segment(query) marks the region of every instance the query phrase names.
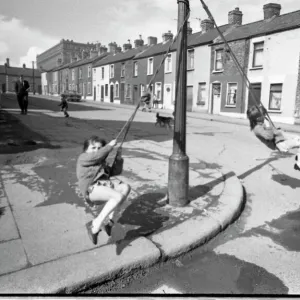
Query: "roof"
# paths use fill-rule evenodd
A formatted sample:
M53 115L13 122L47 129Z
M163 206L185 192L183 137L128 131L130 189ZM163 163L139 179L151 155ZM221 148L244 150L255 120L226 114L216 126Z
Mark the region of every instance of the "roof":
M132 58L137 54L149 47L150 46L145 45L140 47L131 49L124 52L113 54L108 55L107 57L100 61L94 64L93 67L104 66L102 65L112 64L121 61L127 60Z
M205 33L198 32L190 35L188 37L188 47L192 47L198 45L211 43L218 35L218 33L216 29L212 29ZM138 59L149 57L165 53L169 48L172 41L169 41L165 43L161 43L154 45L150 46L148 49L137 55L136 56L135 58ZM221 31L223 32L231 26L231 25L227 24L226 25L220 26ZM175 41L175 42L172 46L170 51L176 51L177 49L177 45L178 41Z
M257 36L265 35L277 32L284 31L300 27L300 10L274 17L270 19L250 23L236 27L232 30L225 34L227 41L232 41L249 38ZM219 39L215 40L215 44L223 42Z
M201 45L209 44L209 43L213 42L213 40L219 36L219 34L216 28L210 30L205 33L198 32L188 36L188 47L196 46ZM229 28L233 26L229 24L224 24L226 25L219 26L219 30L220 29L222 33L229 29Z
M7 67L7 74L10 75L17 76L22 75L28 77L28 76L32 77L33 73L33 69L32 68L14 67ZM41 73L39 69L34 69L34 73L35 77L41 76ZM2 65L0 67L0 73L5 74L6 72L5 67L6 66Z
M109 55L109 53L104 53L99 56L91 58L88 58L74 62L70 67L71 68L92 63L97 62L103 59Z

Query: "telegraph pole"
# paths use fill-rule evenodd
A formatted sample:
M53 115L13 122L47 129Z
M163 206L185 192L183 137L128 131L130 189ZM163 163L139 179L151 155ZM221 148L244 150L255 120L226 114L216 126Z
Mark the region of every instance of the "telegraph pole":
M33 75L33 93L35 96L35 84L34 71L34 61L32 61L32 65Z
M186 71L187 67L187 21L178 36L178 43L176 61L176 85L175 108L175 118L173 144L173 152L169 159L168 197L170 205L180 207L185 206L188 202L189 176L189 158L186 154L186 112L187 90L187 75ZM178 0L178 30L181 27L188 15L189 4L189 0Z

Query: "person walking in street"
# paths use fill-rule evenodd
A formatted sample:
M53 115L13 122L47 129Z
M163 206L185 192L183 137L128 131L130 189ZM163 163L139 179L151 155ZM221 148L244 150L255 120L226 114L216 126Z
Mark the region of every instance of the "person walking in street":
M113 140L106 145L106 141L96 136L92 136L84 142L83 151L78 158L77 162L76 173L80 190L85 197L85 200L91 207L100 202L105 202L105 204L99 215L92 221L86 224L87 231L92 243L96 245L99 232L104 229L109 236L111 235L111 231L114 223L113 219L116 209L120 207L128 197L131 189L129 185L120 181L112 182L109 177L121 174L123 167L123 161L122 157L117 157L113 166L109 166L106 161L107 156L113 149L117 142ZM108 221L105 225L105 223L108 218Z
M28 92L30 88L30 86L27 80L24 80L23 75L20 75L19 79L15 84L15 90L17 97L18 103L21 110L21 114L27 114L28 102Z
M67 96L63 95L61 95L61 103L57 106L61 106L61 111L63 111L65 116L65 117L69 117L68 111L67 113L68 107Z

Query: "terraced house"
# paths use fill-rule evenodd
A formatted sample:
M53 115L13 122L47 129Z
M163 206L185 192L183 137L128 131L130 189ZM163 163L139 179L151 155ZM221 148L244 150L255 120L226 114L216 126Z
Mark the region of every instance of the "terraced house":
M267 108L272 120L287 123L294 123L295 119L295 105L299 76L300 22L300 11L280 15L281 8L280 4L269 3L263 6L262 12L264 19L260 21L239 26L225 33L225 37L236 56L242 67L248 76L255 95L255 97L252 97L246 84L228 53L224 48L224 44L217 38L211 48L212 54L211 67L212 101L211 112L237 117L244 116L249 105L253 105L256 101L261 102Z

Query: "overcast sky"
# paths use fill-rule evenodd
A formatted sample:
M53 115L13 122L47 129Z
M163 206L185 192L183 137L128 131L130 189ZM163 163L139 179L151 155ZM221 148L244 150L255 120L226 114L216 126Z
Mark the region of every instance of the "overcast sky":
M157 36L158 42L162 42L162 34L170 29L175 35L177 27L177 1L172 0L51 0L0 0L0 64L4 63L8 56L12 65L21 66L24 62L28 66L32 65L31 61L36 60L36 56L57 43L62 39L72 39L78 42L94 42L98 41L105 45L114 40L121 46L129 39L133 42L141 34L146 44L148 36ZM282 4L281 14L286 13L300 9L300 0L274 0L270 1L252 0L205 0L219 26L227 23L229 11L238 6L243 13L243 24L263 19L263 5L270 2ZM204 20L207 16L201 5L199 0L190 0L191 14L190 22L194 33L200 30L199 18Z

